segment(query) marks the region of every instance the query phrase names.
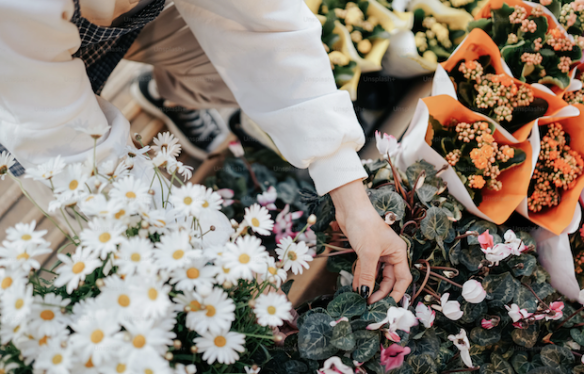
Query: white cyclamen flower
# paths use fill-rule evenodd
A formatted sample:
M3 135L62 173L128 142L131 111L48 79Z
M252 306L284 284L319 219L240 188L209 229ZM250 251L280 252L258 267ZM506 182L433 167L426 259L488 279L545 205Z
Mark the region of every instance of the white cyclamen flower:
M235 363L239 358L239 354L236 352L244 352L245 335L236 332L226 331L222 331L218 333L207 332L196 338L194 340L199 352L203 354L202 358L209 364L212 364L216 361L220 363L229 365Z
M4 180L4 179L10 168L14 165L15 161L13 156L9 153L7 151L3 151L0 155L0 179Z
M326 360L323 365L321 369L316 372L319 374L353 374L353 369L350 367L344 364L340 358L336 356L333 356Z
M245 208L245 212L244 219L248 226L257 234L266 236L271 234L271 230L272 230L274 226L274 222L271 218L268 209L257 204L253 204L250 208Z
M236 276L243 279L253 279L254 273L263 274L266 270L266 265L268 254L265 249L261 244L261 239L248 235L244 237L238 237L235 243L227 243L226 246L227 251L223 254L224 265Z
M389 339L395 342L400 342L400 338L396 330L401 330L409 333L411 327L417 325L418 323L417 319L413 313L405 308L395 307L390 307L387 312L387 316L383 320L378 323L371 324L367 326L367 330L376 330L387 324L388 324L386 335Z
M512 254L518 256L524 251L528 248L527 247L520 238L517 237L515 233L511 230L507 230L504 235L505 243L509 245L509 246L512 250Z
M397 140L394 136L383 133L383 134L378 131L375 132L376 141L376 145L379 152L386 159L388 155L392 157L398 152L399 148L399 144Z
M522 319L529 317L531 315L524 309L520 309L518 305L516 304L512 304L511 307L504 305L507 310L510 317L512 318L513 322L516 322Z
M70 294L79 286L79 282L85 280L86 276L92 273L97 268L102 265L102 262L94 257L89 250L79 247L74 254L70 257L63 254L58 254L57 257L63 264L55 270L59 275L54 281L54 285L57 287L61 287L67 284L67 293Z
M503 260L513 253L513 248L508 244L503 243L499 243L490 248L485 248L487 249L481 248L484 253L487 260L497 265Z
M49 180L55 176L62 172L66 165L60 155L55 158L51 158L46 162L35 167L31 167L26 169L25 178L31 178L35 180Z
M265 326L276 327L282 325L285 320L289 320L293 317L290 313L293 305L288 301L286 296L273 292L268 294L261 294L255 301L254 312L258 319L258 324Z
M463 329L461 329L458 335L449 335L448 337L460 351L460 355L462 360L467 367L472 368L473 366L469 351L470 349L470 344L468 339L466 335L466 331Z
M481 283L475 280L468 280L463 284L462 295L465 300L470 303L480 303L484 300L486 296L486 292L483 287Z
M416 318L423 324L425 328L431 328L433 325L435 317L435 311L433 310L429 307L420 302L419 302L415 309L416 314Z
M285 271L291 270L295 274L302 274L303 270L309 268L308 262L312 261L313 257L308 254L309 249L304 242L295 243L291 237L285 237L278 243L276 252L283 263Z
M440 310L448 318L452 320L458 320L463 316L464 312L460 310L460 302L453 300L449 300L449 293L444 293L441 298L441 306L439 307L433 305L433 308Z

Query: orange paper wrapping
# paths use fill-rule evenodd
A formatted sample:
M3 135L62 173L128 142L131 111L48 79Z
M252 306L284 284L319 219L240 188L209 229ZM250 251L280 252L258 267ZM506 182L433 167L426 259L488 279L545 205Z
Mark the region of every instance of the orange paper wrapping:
M475 20L486 18L491 18L491 9L501 9L504 3L511 7L517 6L521 6L526 9L528 17L531 14L533 7L520 0L490 0L482 7L480 11L475 14ZM548 22L548 30L557 28L559 27L556 19L546 11L543 15L547 18Z
M527 140L514 144L501 135L499 131L495 131L493 135L497 143L501 145L508 145L523 150L526 155L526 160L521 164L504 171L500 175L498 179L502 182L502 189L499 191L493 191L486 188L482 189L483 201L477 208L490 218L497 224L503 224L524 198L529 186L532 169L531 158L532 160L532 146ZM478 113L474 112L467 108L452 97L445 95L441 95L422 99L428 108L430 115L443 124L453 118L459 121L471 122L480 121L485 121L484 117ZM584 135L584 128L582 132Z
M576 185L571 189L561 192L560 204L555 207L550 208L538 213L528 211L529 219L533 222L557 235L561 234L568 226L572 220L577 207L580 195L584 187L584 174L576 179ZM540 119L538 125L546 125L556 121L561 124L565 132L571 136L570 147L582 155L584 155L584 106L576 103L575 107L581 112L578 116L572 117L549 117ZM541 133L542 137L545 134Z
M504 69L499 49L489 36L482 29L473 29L465 40L447 60L440 64L448 74L456 65L461 60L469 61L476 60L481 56L488 55L491 59L491 64L495 70L496 74L503 74L510 77L516 85L529 85L518 80L510 76ZM544 116L552 115L568 104L556 96L530 86L533 92L535 98L541 98L547 101L549 105L547 110ZM522 141L527 139L535 122L535 119L523 126L512 134L517 140Z

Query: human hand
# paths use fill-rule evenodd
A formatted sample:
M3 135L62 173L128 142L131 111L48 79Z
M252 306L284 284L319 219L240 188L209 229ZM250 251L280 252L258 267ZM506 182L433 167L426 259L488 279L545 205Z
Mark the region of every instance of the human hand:
M354 272L353 289L358 291L363 297L367 297L370 304L382 299L393 289L391 296L396 302L400 301L412 280L407 255L407 246L403 239L398 235L386 224L373 207L360 180L357 180L342 186L330 192L336 211L336 219L341 229L358 255L358 260ZM369 294L374 289L379 263L384 263L383 276L379 290L372 295Z

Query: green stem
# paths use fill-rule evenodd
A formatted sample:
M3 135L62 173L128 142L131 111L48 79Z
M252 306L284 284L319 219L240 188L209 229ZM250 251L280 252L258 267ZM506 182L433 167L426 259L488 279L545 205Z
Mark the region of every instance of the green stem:
M48 269L42 268L40 268L39 271L40 272L44 271L45 272L56 275L60 275L59 274L54 272L54 271Z
M242 333L248 337L252 337L262 339L267 339L272 340L273 338L273 336L260 335L247 333Z
M67 218L63 208L61 206L60 210L63 217L67 225L71 231L74 235L74 237L79 237L75 230L74 230L72 226Z
M97 174L96 159L96 148L97 138L94 138L93 155L93 171L95 176L97 177L98 173Z

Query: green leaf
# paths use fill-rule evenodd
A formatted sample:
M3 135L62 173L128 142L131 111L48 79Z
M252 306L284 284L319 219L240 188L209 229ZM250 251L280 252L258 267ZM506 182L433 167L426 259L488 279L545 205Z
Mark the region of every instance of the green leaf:
M518 352L511 358L511 363L515 371L519 374L526 374L530 371L536 368L536 366L529 358L528 354L525 352Z
M425 184L416 190L416 194L420 200L421 201L425 203L427 203L431 201L436 194L438 190L439 189L431 185Z
M462 323L470 323L475 321L479 319L482 315L486 313L488 309L486 301L482 301L481 303L469 303L464 300L461 304L461 310L464 314L459 321Z
M577 343L583 346L584 346L584 334L582 330L577 328L573 328L570 330L570 334L573 340Z
M258 182L263 189L267 190L268 187L277 185L278 181L276 177L272 171L265 166L261 164L257 163L252 163L251 168L255 175Z
M328 272L339 273L342 269L350 273L352 272L352 268L353 264L356 259L356 255L350 256L352 255L339 255L337 256L329 256L327 259L327 263L326 268Z
M438 369L436 364L434 360L431 355L425 354L421 354L423 355L418 355L414 356L410 354L407 359L407 363L411 366L414 374L436 374Z
M486 346L494 344L500 341L501 337L501 332L499 328L495 328L488 330L481 327L476 327L471 330L470 339L475 343L481 346Z
M514 148L514 156L507 161L508 162L500 163L499 166L501 172L523 163L526 159L526 155L524 151L518 148Z
M561 370L565 373L569 373L571 365L574 361L574 357L570 349L561 346L555 345L547 345L543 347L540 353L541 358L542 362L545 366L553 368L559 370Z
M284 369L286 373L295 374L302 374L307 372L308 370L308 366L304 363L300 361L294 360L289 360L283 364Z
M356 316L360 316L367 311L367 304L365 299L358 294L353 292L348 292L341 294L330 302L327 308L327 310L331 317L335 318L346 317L350 319Z
M511 333L512 338L515 343L523 347L530 348L534 346L537 341L539 330L538 325L533 324L526 329L514 329Z
M368 191L369 199L379 215L384 217L387 212L392 212L397 215L397 220L401 220L405 213L405 203L403 199L399 194L392 190L392 186L385 186L378 189L369 189Z
M484 254L481 250L479 245L472 245L467 249L463 249L458 252L458 261L465 266L469 271L474 272L478 271L481 262L484 258Z
M380 345L380 340L379 333L377 332L365 330L361 330L353 332L356 342L356 349L353 351L352 356L353 359L359 362L365 362L371 358L379 351Z
M488 18L484 18L482 19L470 21L467 27L469 32L476 28L479 28L483 30L488 33L490 33L492 28L492 23L493 23L492 19Z
M481 365L480 374L514 374L513 368L501 355L494 353L491 356L491 363L486 365Z
M333 329L333 333L331 343L333 345L339 349L346 351L351 351L355 348L356 342L354 335L352 331L350 323L346 321L340 321Z
M489 274L484 278L482 283L483 287L492 298L488 302L489 307L497 307L501 308L512 300L516 292L519 282L508 272L496 275Z
M361 317L361 319L369 321L374 321L377 323L384 319L387 315L388 309L392 306L398 306L395 302L392 297L389 296L375 303L368 306L366 311Z
M555 292L555 289L548 283L539 283L532 285L532 288L536 293L540 299L544 299L549 296Z
M509 16L514 12L514 8L508 6L504 2L502 7L498 9L492 9L491 12L493 21L492 34L492 38L494 42L498 45L503 45L507 40L509 34L512 33L513 27L509 20Z
M300 314L300 315L297 321L297 325L300 330L301 325L305 322L310 315L321 313L319 314L327 314L327 310L321 307L317 307L317 308L310 309L304 313Z
M409 183L410 187L414 185L419 175L423 171L425 171L426 175L425 183L434 185L433 181L434 182L436 178L436 171L434 165L431 164L424 160L421 160L409 166L406 170L406 176Z
M291 279L285 282L285 283L281 285L281 290L287 295L288 295L292 286L294 282L294 279Z
M335 354L338 350L335 346L331 344L333 328L330 324L334 319L325 314L317 313L309 316L300 328L298 336L298 347L301 357L309 359L319 360L323 360L328 358Z
M427 210L425 218L421 221L420 226L422 232L427 239L432 240L436 240L440 244L446 237L451 226L451 222L448 218L448 215L440 208L436 207L432 207Z
M426 329L423 337L416 341L415 348L412 353L416 355L424 354L428 354L432 357L436 357L440 351L440 340L437 336L434 329Z
M540 368L536 368L527 373L528 374L562 374L563 372L559 370L554 369L549 367L538 367Z
M507 263L515 277L527 276L531 276L536 268L537 264L537 260L534 256L527 254L522 254L519 256L512 256L510 260Z
M289 177L284 181L279 183L276 187L279 199L281 199L284 203L288 204L292 204L298 195L299 189L297 182L291 177Z
M533 294L533 293L524 286L519 286L516 294L514 298L514 302L518 305L520 309L526 309L528 313L533 313L536 311L538 302L537 298Z

